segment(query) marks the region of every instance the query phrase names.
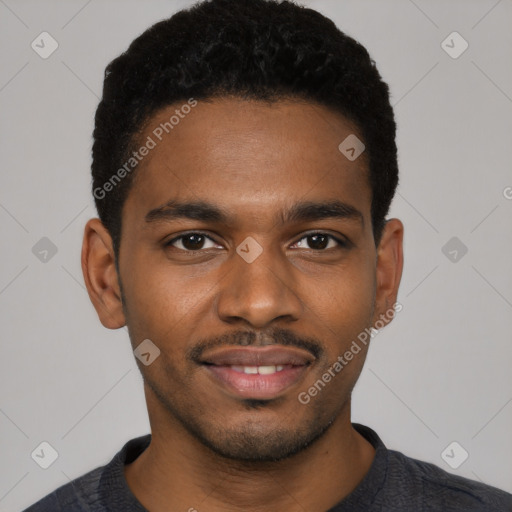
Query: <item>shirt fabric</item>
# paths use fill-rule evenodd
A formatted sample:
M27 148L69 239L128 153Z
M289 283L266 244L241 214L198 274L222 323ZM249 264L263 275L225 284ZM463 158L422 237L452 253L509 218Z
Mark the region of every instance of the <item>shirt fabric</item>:
M433 464L410 458L397 451L387 449L376 433L368 427L353 423L354 428L370 442L376 450L374 459L368 472L354 491L327 512L421 512L425 511L454 512L512 512L512 494L482 483L451 474ZM151 433L127 442L108 464L97 468L60 487L22 512L118 512L148 512L133 495L124 477L123 466L134 461L150 444Z

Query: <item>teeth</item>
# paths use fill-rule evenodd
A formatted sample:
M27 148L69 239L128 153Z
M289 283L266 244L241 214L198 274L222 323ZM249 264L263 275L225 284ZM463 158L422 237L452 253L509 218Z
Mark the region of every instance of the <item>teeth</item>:
M258 373L261 374L272 374L276 372L276 366L259 366L258 369Z
M232 369L238 372L248 374L254 374L267 375L275 373L283 370L284 366L280 365L275 366L271 365L267 366L231 366Z

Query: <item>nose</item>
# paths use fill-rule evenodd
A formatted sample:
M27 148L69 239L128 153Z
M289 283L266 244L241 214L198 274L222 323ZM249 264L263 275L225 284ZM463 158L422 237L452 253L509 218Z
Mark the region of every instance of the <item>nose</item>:
M254 328L264 328L270 326L278 320L288 322L296 321L301 317L303 306L295 289L296 286L293 269L286 261L286 257L267 247L262 252L255 260L249 263L236 252L227 264L231 266L220 284L220 291L217 296L216 303L217 314L222 321L232 324L237 323L248 324Z

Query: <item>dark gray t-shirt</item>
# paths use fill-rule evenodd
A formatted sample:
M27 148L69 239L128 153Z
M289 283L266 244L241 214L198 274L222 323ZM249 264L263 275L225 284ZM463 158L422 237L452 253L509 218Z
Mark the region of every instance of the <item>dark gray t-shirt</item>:
M448 473L432 464L413 459L393 450L388 450L375 432L370 428L354 423L354 428L370 442L377 451L370 469L358 487L347 497L327 512L421 512L425 511L454 512L512 512L512 495L494 487ZM124 476L123 465L134 461L151 442L151 433L128 441L106 466L99 467L59 488L22 512L76 512L80 511L97 512L148 512L137 500L128 486Z

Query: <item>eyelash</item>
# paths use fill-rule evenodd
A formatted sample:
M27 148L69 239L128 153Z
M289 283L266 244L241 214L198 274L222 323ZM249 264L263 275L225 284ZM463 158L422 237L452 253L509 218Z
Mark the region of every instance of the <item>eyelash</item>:
M300 241L306 238L317 235L322 235L338 243L339 247L338 248L349 248L349 242L340 239L330 234L320 231L310 232L303 236L294 243L294 245ZM184 233L179 236L172 239L164 244L165 247L172 247L172 244L177 241L185 238L191 235L199 235L206 238L215 243L218 243L207 234L199 231L192 231L190 232ZM190 253L198 253L205 249L191 250L174 248L180 251ZM317 252L324 252L329 249L308 249Z

